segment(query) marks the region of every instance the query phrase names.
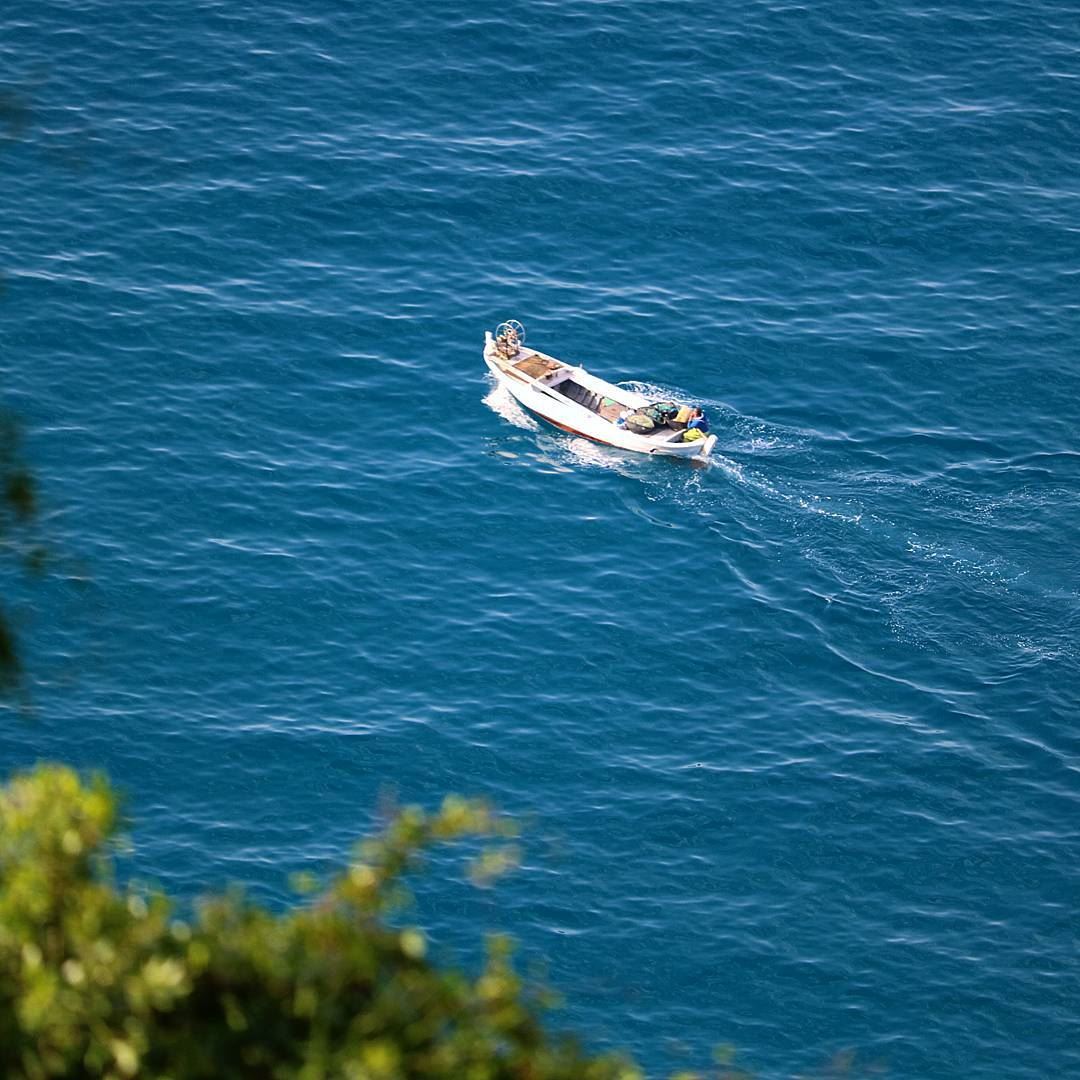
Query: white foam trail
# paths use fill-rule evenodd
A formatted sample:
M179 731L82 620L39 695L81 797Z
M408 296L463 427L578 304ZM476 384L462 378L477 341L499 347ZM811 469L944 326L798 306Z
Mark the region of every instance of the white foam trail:
M809 495L798 492L786 492L760 474L747 470L745 466L715 451L709 460L710 467L720 469L729 479L754 490L771 499L799 509L807 513L819 515L850 524L859 525L863 516L861 511L855 514L837 510L824 504L821 496Z
M1029 590L1027 570L963 545L941 543L887 521L846 496L834 499L807 491L807 459L798 470L802 477L784 481L783 470L792 453L815 455L815 434L774 425L740 414L721 402L695 398L679 389L642 382L623 383L653 400L689 400L706 408L719 439L706 468L689 468L685 462L658 461L551 432L528 416L506 390L496 385L483 401L512 425L537 433L538 445L559 472L603 468L635 481L648 502L668 504L705 520L734 511L737 517L758 519L756 527L775 533L783 517L800 537L804 555L841 579L878 593L888 626L897 638L924 647L941 647L955 632L955 628L922 624L926 595L938 588L937 573L971 582L973 587L1024 593ZM1080 651L1017 636L1009 638L986 636L984 644L1029 657L1053 659ZM843 528L851 527L867 535L852 545L812 526L812 522ZM868 551L891 553L887 559L861 562ZM932 491L926 492L928 524L935 508ZM632 506L643 519L659 526L666 523ZM982 514L997 509L979 504ZM781 518L770 524L769 518L778 512ZM904 564L891 565L898 556Z
M533 431L541 430L540 424L530 416L514 398L502 383L495 382L488 394L483 399L483 403L504 420L516 427L524 430Z
M550 451L560 464L604 468L639 477L652 488L657 469L640 469L641 463L628 454L578 438L569 439L552 435ZM708 463L711 468L720 470L730 479L775 500L807 512L858 524L862 516L845 514L821 505L818 497L785 492L764 477L721 453L714 452ZM501 383L495 382L482 402L505 421L523 430L547 434L546 429L523 409ZM700 476L695 472L678 475L676 479L665 473L661 482L662 498L679 500L682 495L697 504L704 494ZM642 382L623 384L656 400L689 400L680 390ZM721 404L705 401L704 405L716 414L723 411L727 414L714 426L729 431L733 420L745 423L747 419L739 416ZM784 445L778 436L764 438L757 434L750 444L772 448ZM757 429L765 426L752 421Z
M786 485L778 475L767 475L766 468L776 473L784 459L769 455L778 451L813 451L813 435L774 427L740 414L718 402L700 401L709 411L721 440L704 468L688 468L685 462L657 461L551 431L531 418L504 388L496 384L483 402L513 426L536 433L539 446L555 471L603 468L638 482L647 501L672 505L707 520L736 498L737 489L761 501L760 512L769 506L789 517L800 533L799 522L825 521L866 531L873 542L917 561L895 570L879 569L881 600L891 631L902 640L929 644L936 638L921 631L910 606L934 584L929 567L936 567L955 577L964 578L1009 591L1023 588L1026 572L999 559L984 558L980 552L918 536L842 499L837 507L830 498L805 491L805 484ZM692 400L678 389L638 382L625 384L655 400ZM819 536L805 553L831 566L833 545ZM864 578L870 569L849 563L842 568L842 576ZM761 453L745 463L730 455ZM1025 651L1040 652L1040 642L1026 643ZM662 523L642 513L646 520Z

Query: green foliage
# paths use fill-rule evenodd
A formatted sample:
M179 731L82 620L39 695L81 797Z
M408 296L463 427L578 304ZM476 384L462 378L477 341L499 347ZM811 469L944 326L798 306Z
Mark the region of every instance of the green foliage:
M392 926L385 916L403 900L402 878L431 846L469 835L486 837L489 849L475 870L482 878L514 860L508 828L481 804L451 798L433 815L411 808L400 813L381 836L359 846L356 861L323 891L295 910L276 916L236 893L208 900L185 922L166 897L115 885L111 856L118 819L116 799L104 779L85 781L67 767L45 766L12 779L0 794L0 1069L6 1077L229 1077L499 1080L640 1080L640 1072L621 1058L587 1056L573 1042L552 1037L542 1025L543 1006L515 975L505 941L490 943L486 965L476 978L430 963L422 931Z

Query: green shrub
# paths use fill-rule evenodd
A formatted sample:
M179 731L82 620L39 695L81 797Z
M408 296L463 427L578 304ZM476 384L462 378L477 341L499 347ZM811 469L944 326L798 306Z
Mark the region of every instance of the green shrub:
M202 902L187 921L165 896L116 886L111 862L118 821L116 799L104 779L86 782L68 767L44 766L12 779L0 795L0 1072L6 1076L214 1077L491 1080L637 1080L641 1073L622 1057L586 1055L576 1044L544 1030L542 1000L522 986L510 963L507 945L495 941L478 977L436 966L426 957L425 938L418 929L394 927L386 916L402 899L402 877L431 845L469 835L493 838L476 871L482 875L497 871L510 857L506 827L481 804L450 798L435 815L409 808L398 815L382 836L359 846L356 861L325 890L290 912L276 915L235 893Z

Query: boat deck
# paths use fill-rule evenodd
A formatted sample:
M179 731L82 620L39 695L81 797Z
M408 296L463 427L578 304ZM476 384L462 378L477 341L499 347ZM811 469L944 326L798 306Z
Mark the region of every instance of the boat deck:
M528 376L535 379L541 379L564 366L559 362L551 358L538 353L533 353L522 360L512 363L513 367Z

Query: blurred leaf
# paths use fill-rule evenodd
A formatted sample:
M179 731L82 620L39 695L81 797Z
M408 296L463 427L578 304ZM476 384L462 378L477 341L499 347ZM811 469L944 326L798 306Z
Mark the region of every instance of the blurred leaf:
M400 879L433 844L471 837L502 837L513 831L484 804L450 797L435 814L407 807L361 847L364 860L345 869L316 900L294 911L274 915L234 891L201 902L194 922L175 918L174 905L163 895L115 885L111 861L119 818L116 797L102 778L82 779L68 767L43 766L13 778L0 793L0 1055L23 1076L320 1077L457 1080L641 1080L640 1070L619 1055L588 1055L572 1040L545 1030L541 997L525 987L512 965L513 943L501 936L489 939L485 966L477 977L432 964L422 930L388 926L381 917L404 889ZM480 864L505 869L508 855L498 848Z

